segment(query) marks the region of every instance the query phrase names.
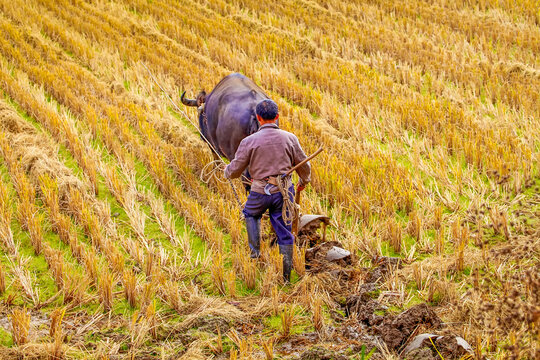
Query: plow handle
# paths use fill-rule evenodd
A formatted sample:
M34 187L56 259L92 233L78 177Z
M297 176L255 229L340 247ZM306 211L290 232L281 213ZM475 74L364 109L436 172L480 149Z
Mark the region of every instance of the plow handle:
M300 204L300 199L301 191L296 191L294 200L295 204Z

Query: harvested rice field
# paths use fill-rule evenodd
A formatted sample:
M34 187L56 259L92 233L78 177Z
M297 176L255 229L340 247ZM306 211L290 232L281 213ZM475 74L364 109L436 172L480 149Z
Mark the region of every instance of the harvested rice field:
M423 0L269 1L238 0L0 0L0 359L359 359L538 359L540 355L540 3L536 0ZM301 213L325 215L324 221L303 227L296 240L291 283L282 282L282 262L270 224L264 217L260 260L251 260L240 203L248 196L239 179L230 185L211 167L215 157L198 133L198 110L181 105L182 92L192 99L203 89L209 92L230 73L241 73L255 82L280 108L280 127L295 134L308 155L322 146L325 150L312 161L312 182L301 195ZM329 254L344 250L349 255L335 259Z

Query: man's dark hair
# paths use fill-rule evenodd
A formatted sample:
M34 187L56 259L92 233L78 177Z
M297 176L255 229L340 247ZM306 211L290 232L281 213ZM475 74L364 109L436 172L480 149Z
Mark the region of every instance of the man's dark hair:
M258 103L256 107L256 114L260 116L262 119L267 120L271 120L275 119L279 112L278 113L278 108L277 104L273 101L269 99L265 99Z

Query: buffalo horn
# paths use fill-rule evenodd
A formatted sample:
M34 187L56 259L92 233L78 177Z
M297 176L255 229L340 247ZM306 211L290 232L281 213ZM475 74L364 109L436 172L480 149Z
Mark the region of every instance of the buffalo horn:
M185 98L185 95L186 91L184 91L181 96L181 100L184 105L189 106L197 106L197 101L193 99L189 99Z

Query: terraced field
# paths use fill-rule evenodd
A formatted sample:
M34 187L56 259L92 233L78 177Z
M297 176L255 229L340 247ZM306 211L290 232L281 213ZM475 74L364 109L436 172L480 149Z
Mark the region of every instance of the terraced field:
M536 359L539 355L540 297L540 4L537 0L429 1L354 0L340 1L167 0L95 1L68 0L0 1L0 359L450 359ZM279 250L269 246L270 226L265 223L262 261L251 261L240 208L228 183L204 176L213 156L191 123L198 114L187 107L188 119L174 108L152 78L151 72L176 102L184 89L191 96L203 89L210 91L224 76L237 71L255 80L280 107L280 127L296 134L307 154L324 145L325 151L312 161L313 181L302 197L302 212L330 216L326 240L353 253L345 262L327 262L320 243L296 248L292 284L282 284ZM417 350L407 346L422 332L444 336L425 340ZM239 180L234 185L243 202L247 197ZM456 342L457 335L471 346L467 350ZM313 243L321 234L305 234Z

